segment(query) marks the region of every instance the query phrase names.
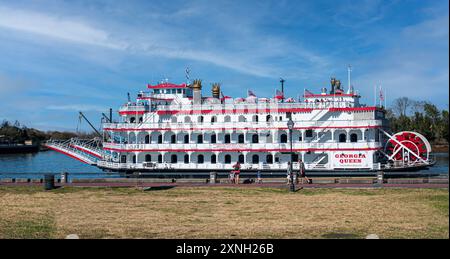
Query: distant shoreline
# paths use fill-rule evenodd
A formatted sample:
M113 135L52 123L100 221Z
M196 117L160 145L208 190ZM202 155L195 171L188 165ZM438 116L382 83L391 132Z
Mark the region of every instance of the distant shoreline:
M443 144L445 145L431 145L432 147L432 152L435 153L448 153L449 151L449 145L447 144Z

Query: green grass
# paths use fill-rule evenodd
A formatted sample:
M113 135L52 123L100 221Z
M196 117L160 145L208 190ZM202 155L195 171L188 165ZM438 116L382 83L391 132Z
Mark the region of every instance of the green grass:
M348 189L303 189L291 194L288 188L260 188L214 187L177 188L154 191L145 191L140 188L66 187L44 192L43 187L0 187L0 238L61 238L73 233L77 234L82 238L273 238L294 238L359 239L373 233L383 238L448 238L449 196L448 189L402 189L398 188Z

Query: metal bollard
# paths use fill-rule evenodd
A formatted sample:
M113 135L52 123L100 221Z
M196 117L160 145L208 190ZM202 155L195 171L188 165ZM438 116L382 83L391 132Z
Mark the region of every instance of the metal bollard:
M66 183L70 182L68 180L68 172L64 172L62 173L61 174L61 183Z
M382 171L378 171L377 174L377 185L380 186L383 184L384 178L384 172Z
M217 174L216 172L210 172L210 182L208 183L213 184L217 183L216 182Z

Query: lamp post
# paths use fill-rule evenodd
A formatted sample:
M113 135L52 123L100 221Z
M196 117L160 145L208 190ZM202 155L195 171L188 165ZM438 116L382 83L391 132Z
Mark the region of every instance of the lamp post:
M291 117L289 117L287 124L289 130L290 144L290 169L289 167L290 173L290 178L291 182L290 187L290 191L293 192L295 191L294 175L293 170L293 148L292 133L294 125L294 122L293 122Z

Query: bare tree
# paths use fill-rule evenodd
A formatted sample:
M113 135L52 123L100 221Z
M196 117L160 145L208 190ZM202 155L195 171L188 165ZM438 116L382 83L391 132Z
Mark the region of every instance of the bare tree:
M411 112L412 110L413 114L418 113L423 113L424 111L424 105L427 103L424 101L411 101Z
M393 108L394 112L400 116L406 116L406 113L409 107L411 106L412 102L409 98L405 97L401 97L394 100L393 104Z

